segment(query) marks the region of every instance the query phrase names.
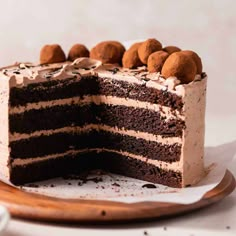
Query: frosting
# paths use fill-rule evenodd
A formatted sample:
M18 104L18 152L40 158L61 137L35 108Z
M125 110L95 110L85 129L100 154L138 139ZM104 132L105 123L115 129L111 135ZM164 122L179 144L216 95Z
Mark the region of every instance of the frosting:
M180 161L182 162L183 172L183 186L191 185L196 183L205 175L204 168L204 159L203 161L204 153L204 144L205 122L205 117L206 95L206 86L207 80L205 79L200 81L199 81L194 84L192 83L184 85L178 88L183 95L183 99L184 105L183 110L183 114L185 117L185 121L186 129L183 130L183 142Z
M127 107L142 108L147 109L155 111L159 113L163 119L170 120L168 119L174 118L183 119L183 116L178 112L180 111L174 111L170 108L165 106L161 106L158 104L153 104L148 102L144 102L132 99L126 98L122 98L113 96L97 95L93 95L89 96L83 96L83 98L77 97L68 98L48 101L43 101L35 103L29 103L24 106L12 107L9 110L10 115L22 113L33 109L39 110L37 109L43 109L55 106L60 106L70 104L77 104L81 106L88 104L93 103L97 105L104 104L116 106L117 105L121 106L122 105L129 106Z
M7 166L8 162L9 152L8 144L9 146L9 129L8 110L9 88L9 84L8 81L0 79L0 89L1 87L0 94L0 109L1 113L0 118L0 122L1 126L0 131L0 154L1 152L0 161L0 166L1 172L7 179L9 175L9 170Z
M47 130L42 130L33 132L29 134L21 133L14 133L9 136L10 142L26 139L34 137L38 137L42 135L50 135L60 133L73 133L88 132L92 130L96 130L99 131L99 130L126 135L144 139L148 141L152 141L170 145L177 143L181 144L182 139L178 137L163 137L160 135L155 135L145 132L136 131L132 130L127 130L123 128L122 129L117 127L111 127L106 125L96 124L91 124L81 127L72 127L72 126L55 129Z

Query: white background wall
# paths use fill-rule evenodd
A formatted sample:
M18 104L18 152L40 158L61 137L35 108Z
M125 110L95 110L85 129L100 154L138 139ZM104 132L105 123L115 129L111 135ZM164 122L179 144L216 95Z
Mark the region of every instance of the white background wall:
M102 40L114 39L121 41L144 38L155 37L165 45L171 44L179 46L183 49L193 49L202 57L204 68L209 77L207 113L213 115L223 111L230 115L236 112L236 0L171 0L167 1L163 0L84 0L0 0L0 66L11 64L16 61L38 61L39 51L44 44L53 43L60 43L67 52L73 43L81 42L90 47ZM225 101L231 105L224 105Z

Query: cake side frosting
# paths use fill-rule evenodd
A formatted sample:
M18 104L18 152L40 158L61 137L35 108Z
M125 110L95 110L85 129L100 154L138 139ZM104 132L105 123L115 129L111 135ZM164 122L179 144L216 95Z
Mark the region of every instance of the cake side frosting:
M9 122L8 118L9 118L8 114L9 114L8 106L9 98L9 82L6 80L2 80L0 76L0 89L1 87L0 96L0 112L1 110L0 121L1 126L0 129L0 152L1 150L0 165L1 172L7 180L9 177L8 160L9 162Z
M183 163L183 171L184 175L183 182L183 186L186 186L196 184L203 177L205 173L204 168L204 147L205 125L205 117L206 97L206 93L207 77L205 79L194 84L185 85L181 88L176 88L182 90L184 94L183 98L184 102L184 106L183 111L185 118L185 123L186 127L183 132L183 139L182 152L181 159Z

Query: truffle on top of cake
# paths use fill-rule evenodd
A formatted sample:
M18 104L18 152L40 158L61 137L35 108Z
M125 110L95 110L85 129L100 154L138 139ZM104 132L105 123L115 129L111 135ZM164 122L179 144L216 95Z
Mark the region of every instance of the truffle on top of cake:
M182 50L176 46L165 46L163 49L161 42L153 38L145 40L147 41L134 43L131 47L126 50L124 46L119 41L104 41L99 43L92 48L90 52L84 44L76 44L70 49L67 60L72 61L78 58L83 57L89 57L101 61L102 64L116 64L128 69L136 69L142 66L146 67L147 72L152 73L160 73L160 76L166 79L170 77L176 77L182 83L188 83L194 80L196 75L202 73L202 64L201 59L198 54L190 50ZM63 62L66 61L65 54L62 49L57 43L52 45L46 45L41 49L40 56L40 63L43 64Z
M123 67L131 69L136 68L143 65L147 65L148 72L153 73L159 72L166 80L169 77L177 77L181 83L188 83L194 80L196 75L202 73L202 64L201 59L198 54L192 51L188 50L181 51L180 47L172 46L167 46L163 48L161 43L155 39L149 39L143 42L133 44L124 54L122 62L123 62Z
M66 57L65 54L60 45L56 44L52 44L50 45L46 45L41 49L40 54L40 64L44 64L57 63L66 61Z
M100 60L102 63L107 64L117 64L115 63L121 64L122 58L125 51L125 48L120 42L116 41L106 41L98 43L95 47L94 47L91 49L90 54L90 58Z
M89 51L85 45L81 44L76 44L72 46L68 54L68 59L69 61L73 61L78 58L83 57L89 57Z
M143 65L143 64L140 59L138 54L138 50L140 46L143 43L139 42L138 43L134 43L124 54L122 60L123 67L131 69L136 68Z

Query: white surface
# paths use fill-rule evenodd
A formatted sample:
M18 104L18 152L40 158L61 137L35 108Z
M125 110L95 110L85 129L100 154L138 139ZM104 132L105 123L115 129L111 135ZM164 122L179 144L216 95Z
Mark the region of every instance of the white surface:
M66 52L75 43L79 42L86 43L89 47L104 39L117 39L123 41L129 39L155 37L161 40L165 45L174 44L183 48L196 50L202 58L204 67L209 77L208 81L206 146L217 146L228 143L222 147L227 151L230 147L232 156L236 151L236 75L235 71L236 51L236 17L235 13L236 1L232 0L200 0L196 1L180 0L171 0L167 1L157 0L128 0L124 1L114 0L85 0L81 1L75 0L20 0L9 0L1 2L0 27L0 65L10 64L17 60L37 61L40 48L43 44L56 42L61 43ZM164 220L160 222L144 223L105 227L60 226L45 224L41 224L12 220L7 230L3 235L9 236L70 235L121 235L125 236L142 235L145 229L149 235L209 235L236 235L236 191L219 203L200 211L176 218ZM232 171L236 176L236 162L232 167ZM225 227L231 225L231 230ZM162 229L167 226L167 230Z
M4 231L7 226L8 223L10 219L10 216L6 208L2 206L0 206L0 233Z

